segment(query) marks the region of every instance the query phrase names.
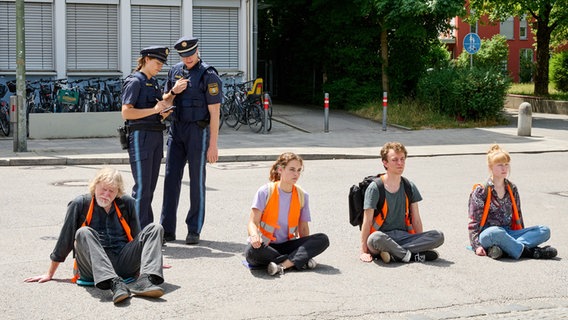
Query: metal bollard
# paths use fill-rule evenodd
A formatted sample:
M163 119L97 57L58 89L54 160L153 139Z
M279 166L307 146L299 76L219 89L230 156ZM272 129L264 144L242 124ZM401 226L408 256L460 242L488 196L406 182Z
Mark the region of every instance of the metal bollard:
M324 132L327 133L329 132L329 93L325 93L324 96Z
M387 129L387 100L388 102L387 95L387 91L383 92L383 112L382 127L382 131L386 131Z
M518 127L517 136L531 136L532 120L532 108L529 102L524 102L519 106L518 113Z
M263 102L264 115L263 134L269 133L268 132L267 127L268 127L270 119L269 118L269 109L270 105L269 100L269 94L265 92Z

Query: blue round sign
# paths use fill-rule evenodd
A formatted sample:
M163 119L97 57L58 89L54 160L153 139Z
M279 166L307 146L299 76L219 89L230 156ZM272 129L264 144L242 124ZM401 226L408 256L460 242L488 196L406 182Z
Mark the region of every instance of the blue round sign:
M481 44L481 40L479 36L475 33L468 33L464 38L463 44L464 50L470 54L475 54L480 48Z

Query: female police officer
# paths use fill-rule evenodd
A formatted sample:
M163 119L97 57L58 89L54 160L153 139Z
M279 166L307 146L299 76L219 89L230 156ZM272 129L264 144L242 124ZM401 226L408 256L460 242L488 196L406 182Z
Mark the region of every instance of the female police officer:
M159 173L163 151L163 133L165 126L161 121L169 115L172 111L164 111L171 105L171 101L162 101L162 93L155 77L161 70L166 60L170 50L166 47L155 46L142 49L138 61L138 65L134 72L125 79L122 91L122 116L127 122L128 137L129 145L128 149L131 168L134 180L132 195L136 202L136 208L142 229L154 220L151 204Z

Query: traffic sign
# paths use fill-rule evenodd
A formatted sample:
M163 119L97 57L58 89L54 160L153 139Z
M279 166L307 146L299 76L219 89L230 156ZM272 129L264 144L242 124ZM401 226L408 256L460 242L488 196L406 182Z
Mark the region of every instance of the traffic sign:
M481 44L481 40L479 36L475 33L469 33L464 37L463 46L464 46L464 50L470 54L475 54L480 48Z

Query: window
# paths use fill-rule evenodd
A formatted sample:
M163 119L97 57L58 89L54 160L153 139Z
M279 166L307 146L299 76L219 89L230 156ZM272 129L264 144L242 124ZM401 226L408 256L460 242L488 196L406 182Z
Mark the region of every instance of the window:
M111 71L115 72L119 70L118 61L118 4L112 4L67 3L67 10L66 14L67 20L67 65L68 71L82 72L89 71Z
M519 39L526 40L527 38L528 29L527 26L527 20L524 18L526 17L522 17L519 22Z
M219 7L212 8L198 7L193 7L193 30L194 36L199 38L199 50L204 61L218 69L231 70L238 70L238 42L239 38L238 33L239 28L238 19L238 8L234 7L229 8Z
M173 46L181 36L181 14L179 6L132 5L131 10L131 20L132 28L131 32L132 42L132 69L136 68L139 55L141 49L150 46L166 46L175 53ZM170 62L169 65L164 65L163 71L167 71L174 63ZM173 60L171 60L172 56L167 60L178 62L177 53Z
M25 27L26 67L27 71L54 71L54 57L53 32L54 28L53 15L53 3L49 2L25 2ZM16 15L15 2L0 2L0 44L0 70L12 71L16 71Z
M509 40L513 40L514 38L514 20L512 17L505 20L507 21L500 22L500 34L504 36Z
M470 33L477 33L478 26L476 21L475 23L470 24Z

